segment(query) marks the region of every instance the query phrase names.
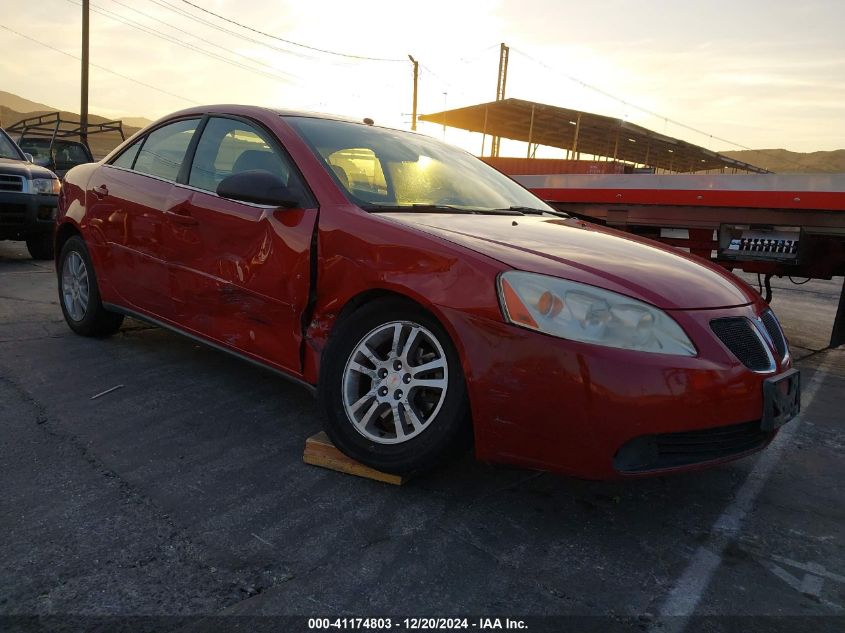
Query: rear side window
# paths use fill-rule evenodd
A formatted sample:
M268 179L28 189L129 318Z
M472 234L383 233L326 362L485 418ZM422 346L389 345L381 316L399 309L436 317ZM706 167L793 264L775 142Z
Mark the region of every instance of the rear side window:
M199 123L199 119L193 119L174 122L157 129L148 135L142 145L136 157L134 167L135 171L175 182L179 173L184 158Z
M244 122L232 119L213 117L207 123L198 144L188 181L189 185L209 191L216 191L217 186L225 177L238 172L253 170L264 170L279 176L290 186L291 169L287 159L276 150L263 132Z
M132 169L137 155L143 140L144 139L139 139L122 152L111 164L117 167L128 169Z

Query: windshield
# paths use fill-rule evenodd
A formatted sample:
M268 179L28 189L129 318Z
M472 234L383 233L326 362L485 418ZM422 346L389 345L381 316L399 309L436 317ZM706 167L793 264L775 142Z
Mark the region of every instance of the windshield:
M464 151L423 135L334 120L286 115L285 120L292 125L330 169L335 178L355 202L367 209L392 208L422 209L433 206L463 210L537 210L555 213L548 205L496 170Z
M0 158L19 160L23 160L23 157L15 145L4 132L0 131Z

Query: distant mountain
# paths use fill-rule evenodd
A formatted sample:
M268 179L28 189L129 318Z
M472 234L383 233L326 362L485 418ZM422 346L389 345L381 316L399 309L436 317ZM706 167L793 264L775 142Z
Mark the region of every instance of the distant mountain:
M140 129L145 127L153 122L152 120L142 117L124 117L122 120L125 126L130 126L135 127Z
M23 119L38 116L44 114L56 112L56 109L46 109L22 112L0 104L0 119L4 128L9 126ZM78 114L67 111L60 111L62 120L76 121L78 122L80 118ZM114 120L93 114L89 114L89 123L101 123ZM128 125L126 119L124 119L124 129L127 130L131 129L133 133L139 129L138 126Z
M784 149L765 149L761 150L726 151L721 153L735 159L779 173L845 173L845 149L805 153L788 151Z
M32 101L8 92L0 91L0 126L5 128L23 119L57 111L55 107ZM122 141L118 133L93 134L89 138L89 145L94 156L99 159L107 154ZM142 117L128 117L123 119L123 129L127 139L152 121ZM79 114L61 110L61 118L72 121L79 121ZM100 123L115 119L99 116L95 114L89 114L89 123Z
M31 112L48 111L55 111L56 108L26 99L14 94L0 90L0 106L19 112L27 113ZM5 120L1 120L4 126L9 124Z
M99 160L123 141L117 132L108 132L90 135L88 141L89 146L95 158ZM0 121L5 129L23 119L55 111L50 109L21 113L0 104ZM61 119L72 121L79 121L79 114L61 111ZM124 136L128 138L138 131L137 127L123 125ZM93 114L89 116L89 123L101 123L112 119L107 119ZM13 135L14 140L19 140L17 136Z

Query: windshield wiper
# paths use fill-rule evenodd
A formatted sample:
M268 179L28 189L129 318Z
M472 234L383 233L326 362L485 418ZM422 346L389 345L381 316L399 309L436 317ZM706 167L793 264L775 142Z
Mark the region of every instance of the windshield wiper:
M555 210L539 209L521 206L512 206L507 209L507 211L517 211L527 215L537 215L548 214L564 218L568 218L572 216L564 212Z
M448 205L436 204L382 205L384 204L361 205L365 211L380 212L400 212L404 211L415 212L440 213L477 214L502 215L524 215L521 209L517 208L503 209L483 209L465 208Z

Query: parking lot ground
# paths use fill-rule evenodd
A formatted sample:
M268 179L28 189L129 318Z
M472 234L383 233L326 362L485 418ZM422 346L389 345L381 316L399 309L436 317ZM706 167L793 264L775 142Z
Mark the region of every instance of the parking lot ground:
M0 244L0 559L0 629L53 628L82 617L86 630L110 630L107 616L162 617L144 630L202 631L222 623L231 631L244 616L394 617L537 617L528 630L610 630L615 626L637 630L845 631L845 411L845 348L825 349L842 279L794 287L786 280L777 281L773 306L781 318L804 376L804 410L764 453L703 472L622 482L587 482L544 473L478 463L468 456L399 488L302 464L303 441L321 428L312 397L306 391L264 371L166 331L131 320L110 340L85 339L70 333L61 318L52 263L31 261L22 244ZM275 630L301 630L268 617ZM95 400L90 397L118 385L123 386Z

